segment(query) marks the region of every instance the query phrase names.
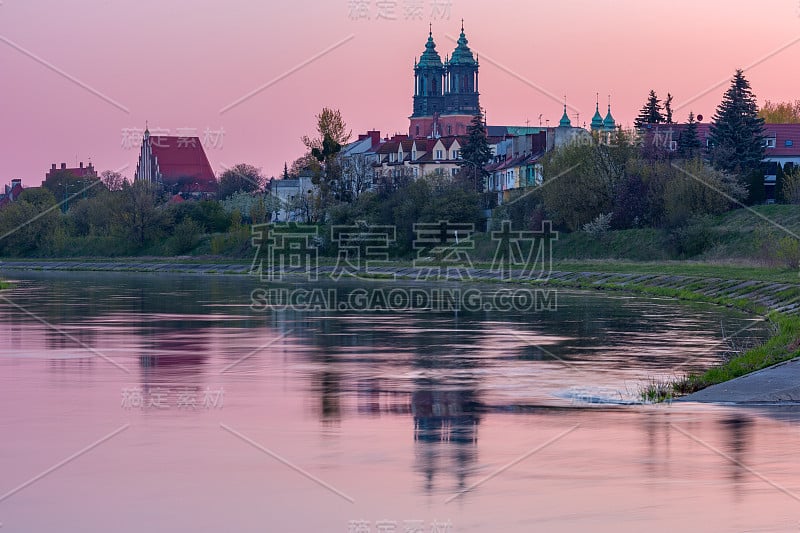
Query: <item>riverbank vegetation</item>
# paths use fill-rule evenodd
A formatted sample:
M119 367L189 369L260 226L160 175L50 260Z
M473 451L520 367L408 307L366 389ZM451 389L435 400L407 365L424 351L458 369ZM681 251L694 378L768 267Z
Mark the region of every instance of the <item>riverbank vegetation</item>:
M652 380L640 390L641 400L648 402L660 402L669 401L698 391L710 386L722 383L745 375L795 358L800 356L800 317L772 314L768 316L771 326L772 336L763 344L741 351L735 349L731 350L721 363L701 373L692 373L674 379Z

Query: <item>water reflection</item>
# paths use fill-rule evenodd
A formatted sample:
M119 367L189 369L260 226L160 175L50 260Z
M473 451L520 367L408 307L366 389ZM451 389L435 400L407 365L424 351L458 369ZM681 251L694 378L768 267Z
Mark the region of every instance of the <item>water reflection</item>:
M453 492L462 491L467 485L467 480L477 462L478 452L478 426L480 422L481 405L474 390L438 391L435 383L419 383L420 389L413 393L411 402L414 426L415 456L415 470L423 474L425 491L430 492L434 490L437 475L455 477L455 487L445 487Z
M503 531L558 530L553 524L570 523L568 530L642 530L642 523L624 521L641 516L672 530L750 528L765 520L777 530L789 523L793 509L775 508L791 502L748 468L793 491L800 474L793 443L780 440L798 429L796 411L754 412L663 407L612 407L586 403L582 398L636 397L636 385L693 357L686 370L712 365L719 349L720 323L730 332L748 323L751 318L709 306L679 304L666 300L573 292L559 294L559 309L552 313L431 312L383 313L275 310L256 314L247 306L253 284L245 278L30 273L7 297L56 328L0 301L0 334L8 341L0 347L0 430L16 437L0 441L0 467L11 484L23 483L51 458L67 457L118 424L130 422L136 429L97 458L97 471L65 470L21 501L80 524L70 486L88 486L81 475L96 481L107 471L138 482L115 493L88 490L95 500L124 517L125 496L154 512L176 517L169 530L209 529L199 520L220 506L230 530L261 530L229 510L263 509L265 493L271 514L289 531L342 530L352 517L414 519L419 508L453 519L459 531ZM148 399L164 392L173 406L183 392L225 386L226 406L208 418L196 411L122 411L118 403L121 387L139 386ZM285 465L218 433L221 420L312 474L358 497L345 517L326 491ZM461 491L577 423L581 428L446 507L438 507L445 497ZM30 523L29 530L52 530L14 506L0 501L0 520ZM182 479L192 491L192 513L176 514L171 510ZM224 506L195 505L212 481L225 488ZM128 375L86 350L84 344L130 369ZM155 479L166 485L159 501L145 490ZM693 522L688 518L703 512L715 514L719 523ZM131 515L121 528L135 531L142 519ZM77 434L69 449L48 447ZM766 509L773 511L767 519L752 520ZM578 387L586 396L562 394ZM390 498L397 509L377 505ZM196 462L181 462L194 453Z

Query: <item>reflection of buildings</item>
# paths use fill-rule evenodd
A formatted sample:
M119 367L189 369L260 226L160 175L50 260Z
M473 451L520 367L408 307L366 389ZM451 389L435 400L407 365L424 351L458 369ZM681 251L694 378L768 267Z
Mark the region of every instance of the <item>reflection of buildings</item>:
M412 393L412 411L414 419L414 438L417 450L417 467L425 475L425 488L428 492L434 488L436 474L451 473L457 478L457 490L463 490L466 486L466 480L471 469L477 460L477 427L480 421L479 411L480 407L474 390L438 391L427 388Z

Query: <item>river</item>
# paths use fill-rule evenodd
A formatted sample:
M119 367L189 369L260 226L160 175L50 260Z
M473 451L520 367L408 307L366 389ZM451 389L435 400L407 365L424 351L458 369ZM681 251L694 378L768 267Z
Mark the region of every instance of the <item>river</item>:
M724 336L764 338L767 329L756 318L708 305L615 293L560 290L541 295L542 309L501 285L358 281L264 284L251 277L129 273L5 271L16 285L0 294L0 519L3 531L383 532L678 531L798 531L800 527L800 427L794 409L747 409L689 404L640 405L639 392L645 383L712 366L726 347ZM383 290L383 307L363 297ZM281 296L264 300L264 290L277 291ZM285 294L304 294L291 303ZM404 290L408 300L389 295Z

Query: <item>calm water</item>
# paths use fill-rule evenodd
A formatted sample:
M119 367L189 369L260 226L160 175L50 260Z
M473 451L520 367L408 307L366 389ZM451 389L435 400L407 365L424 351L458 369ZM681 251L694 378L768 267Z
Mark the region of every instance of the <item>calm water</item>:
M370 311L324 310L250 309L250 292L260 285L250 278L127 274L10 272L21 283L0 297L0 517L3 531L327 531L800 531L800 427L793 411L759 411L694 405L632 406L642 382L713 365L720 352L722 335L750 327L746 335L764 335L763 328L745 316L712 307L615 294L559 291L556 311ZM330 284L343 302L363 284ZM434 285L397 284L390 287L431 290ZM498 286L477 286L490 298Z

